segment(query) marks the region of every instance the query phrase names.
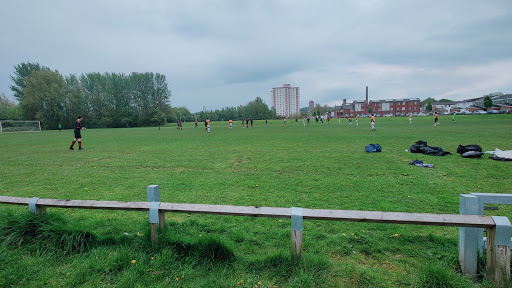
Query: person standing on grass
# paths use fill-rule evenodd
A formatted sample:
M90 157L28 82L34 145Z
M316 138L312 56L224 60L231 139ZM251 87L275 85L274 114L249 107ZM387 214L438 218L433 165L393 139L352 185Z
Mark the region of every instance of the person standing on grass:
M409 113L409 121L411 125L412 123L412 113Z
M195 128L197 128L198 124L198 122L196 118L195 120Z
M356 118L356 128L358 125L358 117L359 119L358 113L355 118Z
M329 126L330 121L330 117L329 116L327 118L328 124Z
M452 124L455 123L456 123L456 111L455 113L454 111L453 116Z
M438 113L436 110L435 115L435 122L434 126L435 126L439 125L438 118Z
M302 118L303 122L303 126L305 127L305 117Z
M82 123L81 123L83 119L82 115L79 115L76 120L74 126L74 135L75 137L71 144L72 145L68 148L71 150L74 150L73 145L74 147L75 142L79 141L78 142L79 148L78 150L83 150L81 146L81 142L82 138L81 134L81 130L85 130L87 128L83 127L82 128Z
M339 117L339 125L341 122L341 117Z
M371 131L375 131L376 130L375 125L375 118L374 114L371 114L371 127L372 125Z
M58 127L59 132L61 132L62 127L60 123L59 122Z
M205 131L208 131L208 120L207 122L208 118L207 118L204 123L205 123Z
M350 126L352 124L352 120L350 116L348 117L349 123Z
M229 120L229 129L232 129L232 122L233 122L230 118Z
M266 121L266 125L268 125L268 119L264 120Z
M253 119L250 119L251 127L253 126Z
M284 124L286 124L286 116L284 119Z
M207 131L209 134L210 130L210 122L209 118L206 119L207 127Z

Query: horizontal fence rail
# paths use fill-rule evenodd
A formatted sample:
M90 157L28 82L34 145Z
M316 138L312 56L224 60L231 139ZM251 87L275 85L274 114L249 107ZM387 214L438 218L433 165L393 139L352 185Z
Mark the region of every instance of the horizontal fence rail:
M337 221L400 224L481 228L486 228L488 241L487 250L487 271L488 279L499 287L503 287L510 279L510 247L494 242L497 226L500 230L500 225L496 226L496 220L500 223L506 222L509 228L510 223L507 217L476 215L445 214L367 211L343 210L312 209L292 207L292 208L196 204L168 203L160 202L158 185L150 185L148 189L148 202L129 202L85 200L46 199L0 196L0 203L19 205L28 205L30 210L35 213L44 213L47 207L65 208L115 210L138 211L149 211L149 219L151 227L151 240L158 241L157 228L164 228L165 212L176 213L203 214L258 217L283 218L291 219L291 228L292 250L294 257L300 257L302 253L303 229L303 219Z
M419 213L393 212L342 210L312 209L303 208L303 219L357 222L384 223L421 225L442 226L487 228L494 227L495 224L491 216L475 215L443 214ZM291 218L292 214L291 208L271 207L241 206L200 204L160 203L159 210L165 212L241 216L258 217L285 218ZM82 200L40 199L36 202L38 206L66 208L89 209L117 210L140 211L149 211L151 202L131 202L109 201ZM32 198L0 196L0 203L23 205L28 205Z

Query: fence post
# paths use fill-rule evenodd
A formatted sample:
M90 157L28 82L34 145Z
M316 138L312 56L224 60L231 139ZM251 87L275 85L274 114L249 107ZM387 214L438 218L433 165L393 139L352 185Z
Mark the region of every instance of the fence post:
M45 214L46 212L46 207L37 205L37 201L41 198L35 197L33 197L29 202L28 208L29 206L29 211L34 214Z
M303 208L292 207L291 224L291 232L292 248L292 252L294 260L297 260L301 258L302 254L303 232Z
M158 209L160 204L159 185L151 185L147 187L147 201L151 203L149 211L149 220L151 227L151 238L152 242L158 242L157 227L164 229L165 223L165 213Z
M476 275L477 273L478 249L478 236L479 228L459 227L459 260L463 274ZM470 194L459 194L459 213L467 215L478 215L478 197Z
M498 287L506 287L510 283L511 243L512 226L508 218L503 216L492 216L496 226L492 228L487 228L487 279L492 283Z

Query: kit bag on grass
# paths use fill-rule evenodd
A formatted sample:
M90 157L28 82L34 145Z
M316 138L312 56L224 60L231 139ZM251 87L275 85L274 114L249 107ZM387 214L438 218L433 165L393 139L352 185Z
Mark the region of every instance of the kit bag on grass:
M460 153L462 157L467 158L481 158L483 154L482 149L479 145L473 144L472 145L468 145L462 146L464 145L459 145L457 149L457 153Z
M381 146L378 144L368 144L365 148L365 152L370 153L377 152L381 152L382 150Z

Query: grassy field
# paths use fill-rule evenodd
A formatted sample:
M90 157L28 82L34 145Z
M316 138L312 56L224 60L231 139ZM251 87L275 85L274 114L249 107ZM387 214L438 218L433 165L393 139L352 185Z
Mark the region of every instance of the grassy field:
M512 162L493 161L486 155L480 159L466 159L455 153L458 145L478 144L485 150L512 150L512 115L457 116L457 123L451 123L451 116L440 116L440 126L433 127L433 117L415 117L411 126L407 118L377 118L376 131L370 131L369 118L360 119L359 127L335 120L328 125L311 122L305 127L292 121L255 121L253 127L242 129L236 120L231 131L226 122L212 122L211 133L206 133L202 123L195 129L192 123L185 123L181 132L173 124L161 128L89 129L82 132L84 152L67 150L74 134L71 130L0 134L0 196L125 201L146 201L146 186L154 184L160 185L161 202L166 202L380 211L458 214L459 194L475 192L486 193L511 193ZM290 220L265 218L176 214L166 213L166 227L159 245L150 245L147 213L120 211L49 209L46 217L29 216L26 207L0 205L0 287L331 287L492 287L483 276L471 279L459 275L457 250L458 228L319 221L304 221L304 258L299 264L291 261ZM421 139L455 154L442 157L428 156L405 152L412 144ZM486 215L503 215L512 219L512 208L501 204L498 211L486 211ZM364 147L370 143L379 143L383 149L382 153L364 153ZM416 159L436 165L432 170L407 164Z

